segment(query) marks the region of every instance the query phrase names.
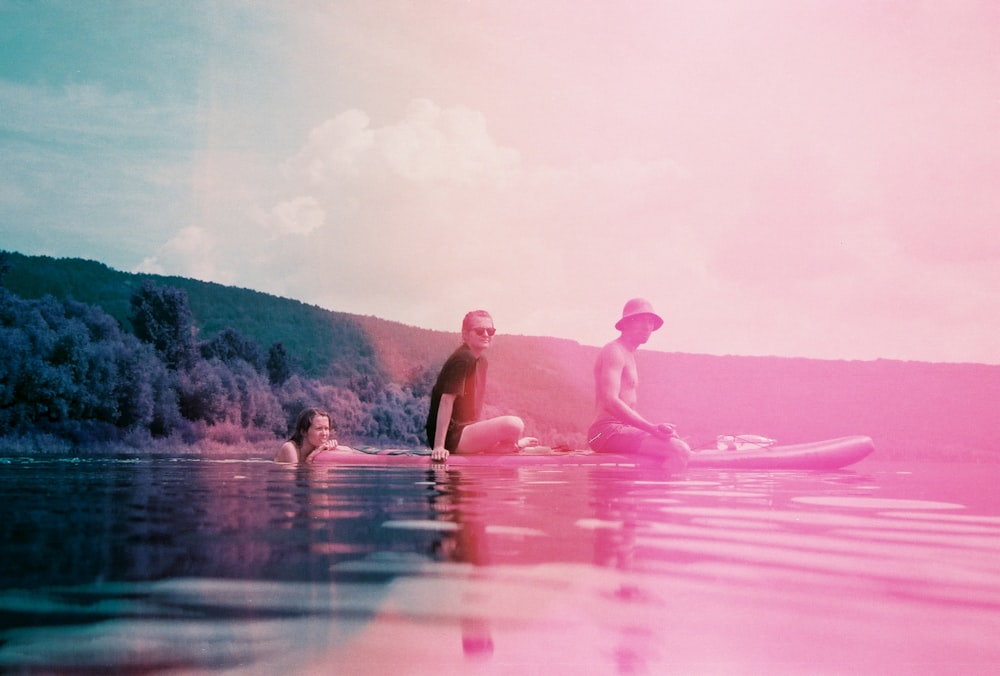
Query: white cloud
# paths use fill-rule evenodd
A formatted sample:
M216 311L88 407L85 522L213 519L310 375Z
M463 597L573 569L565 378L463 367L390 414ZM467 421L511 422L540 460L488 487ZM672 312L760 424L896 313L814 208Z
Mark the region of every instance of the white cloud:
M470 184L482 181L502 183L508 180L517 166L519 157L516 151L498 146L489 135L485 118L481 113L460 107L441 109L429 101L418 98L409 104L402 122L379 131L376 136L376 143L388 167L397 174L411 181L448 181Z
M279 203L272 210L270 216L270 222L278 228L281 232L302 235L307 235L323 226L326 217L325 212L313 196L300 196Z
M255 251L260 258L250 270L231 264L241 283L339 310L379 316L429 328L451 328L472 307L489 307L508 331L562 335L593 343L605 340L613 321L593 315L593 303L615 315L626 298L641 293L654 296L660 287L676 288L691 276L689 268L698 262L676 255L697 242L698 233L689 219L676 216L692 173L671 159L620 158L559 167L522 166L519 150L504 146L491 136L485 115L463 106L445 108L425 99L414 99L397 120L378 126L364 110L349 109L312 128L299 151L278 167L284 184L273 198L264 171L254 181L258 205L229 210L248 214L263 229L243 228L237 240L239 250ZM232 253L220 248L219 257ZM226 220L215 219L214 229Z
M249 181L248 201L236 198L226 216L209 221L214 232L237 231L232 214L242 212L253 226L239 229L238 247L258 254L249 285L347 311L384 316L420 325L435 325L435 319L419 313L418 308L441 307L441 282L448 285L449 293L469 294L500 260L516 262L522 223L516 216L519 197L510 187L519 179L519 152L502 146L490 135L484 115L464 107L443 108L425 99L416 99L406 106L399 120L377 127L363 110L345 110L312 129L299 151L277 167L282 184L276 193L264 171ZM219 258L229 257L232 270L240 277L250 274L233 262L231 251L218 249ZM215 185L233 184L229 176ZM303 236L309 236L308 246L301 246Z
M334 188L347 179L361 180L392 177L415 183L441 181L468 185L479 184L504 184L516 174L520 156L515 150L498 145L489 134L485 118L481 113L462 107L442 108L425 99L414 99L407 107L400 122L373 129L368 115L358 110L345 111L312 130L306 144L284 167L289 178L315 190Z
M134 271L158 274L164 274L167 270L171 274L191 277L202 280L226 284L234 282L234 275L216 264L217 253L217 239L212 233L198 226L189 226L180 230L176 235L160 248L155 256L146 258Z
M144 258L142 262L132 270L133 272L142 273L162 275L165 271L159 259L155 256L154 256Z
M291 180L301 180L308 186L320 186L344 176L357 176L360 172L358 160L371 150L375 133L369 127L370 121L368 116L360 110L348 110L314 128L309 134L307 142L294 157L289 160L284 167L286 176Z

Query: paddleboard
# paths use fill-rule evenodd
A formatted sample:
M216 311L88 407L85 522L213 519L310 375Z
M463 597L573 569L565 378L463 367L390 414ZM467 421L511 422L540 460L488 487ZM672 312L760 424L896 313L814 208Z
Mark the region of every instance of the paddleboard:
M865 458L875 450L871 438L864 436L851 436L833 439L788 445L775 444L761 447L715 448L691 452L688 468L750 469L755 470L790 469L837 469L851 465ZM449 467L474 466L579 465L598 465L647 466L656 462L645 457L598 453L587 450L559 451L550 449L499 455L450 455L446 463ZM339 451L324 451L318 454L313 462L323 464L386 466L429 466L435 463L430 459L430 449L385 449L368 448L351 452Z

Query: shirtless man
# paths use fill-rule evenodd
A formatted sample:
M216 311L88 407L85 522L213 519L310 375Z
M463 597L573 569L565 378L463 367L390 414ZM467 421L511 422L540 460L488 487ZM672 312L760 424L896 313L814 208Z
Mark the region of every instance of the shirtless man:
M685 470L690 452L689 446L677 436L675 426L669 423L652 423L636 411L638 376L635 354L639 346L647 342L652 333L663 325L663 319L655 313L649 301L636 297L625 304L622 317L614 326L622 333L617 339L604 346L599 353L595 365L596 412L595 419L588 432L588 440L593 451L643 455L663 459L665 466L672 471L679 472Z

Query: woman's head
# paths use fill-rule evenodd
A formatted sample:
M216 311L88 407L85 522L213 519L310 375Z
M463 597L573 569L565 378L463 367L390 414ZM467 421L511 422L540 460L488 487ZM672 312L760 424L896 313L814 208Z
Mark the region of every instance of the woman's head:
M482 324L494 325L491 315L486 310L474 310L469 312L464 316L462 326L462 333L465 333L475 326Z
M463 342L470 347L477 357L483 352L490 347L495 330L492 318L489 313L483 310L475 310L466 314L463 320L462 330Z
M317 427L325 426L328 434L332 431L332 419L328 413L317 408L313 407L303 410L298 416L294 428L293 433L290 439L295 445L301 448L303 442L308 436L310 429L316 424Z

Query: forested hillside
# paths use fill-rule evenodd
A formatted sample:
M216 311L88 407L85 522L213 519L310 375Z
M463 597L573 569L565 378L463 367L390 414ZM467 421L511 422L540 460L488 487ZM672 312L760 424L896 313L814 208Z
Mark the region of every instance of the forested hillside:
M442 362L460 341L457 316L455 333L424 330L376 318L335 312L262 293L182 278L122 273L97 262L8 254L4 277L6 351L21 344L22 368L41 369L68 383L74 376L65 368L67 356L49 348L46 354L13 340L11 332L27 317L49 316L50 344L69 344L64 327L89 317L91 335L114 333L99 315L104 314L121 334L93 354L120 351L145 364L148 374L162 373L160 409L170 408L170 395L176 398L173 426L146 415L144 426L162 433L183 431L187 440L205 434L236 442L257 434L282 434L296 408L313 403L331 408L342 436L376 443L420 444L429 388ZM640 407L651 416L675 422L694 445L707 444L719 433L757 433L792 442L851 434L872 435L882 457L985 459L998 457L995 440L1000 432L1000 366L879 361L862 362L696 355L640 351ZM513 412L525 418L528 432L547 442L583 446L593 406L591 366L598 349L561 338L497 335L490 354L489 412ZM190 315L191 348L196 351L187 367L171 366L149 340L136 339L145 329L135 326L137 297L184 300ZM91 429L85 425L58 425L20 400L11 385L9 364L2 376L4 422L16 408L27 423L40 418L49 429ZM116 395L122 409L143 397L122 385ZM49 396L27 380L20 385L33 398ZM78 368L76 378L97 377ZM76 403L77 416L91 410Z
M427 404L426 377L411 382L392 382L377 362L376 350L355 318L263 294L182 279L120 273L94 262L25 256L0 253L0 391L0 437L59 440L88 446L121 441L138 447L157 437L188 445L205 440L233 445L283 436L296 413L308 405L330 410L342 440L412 446L422 444ZM50 440L36 446L60 447Z
M227 328L232 328L263 346L281 341L304 375L315 377L334 376L342 379L371 372L375 367L371 345L359 329L356 317L259 292L179 277L127 273L114 270L98 262L78 259L58 259L9 253L9 268L4 286L24 299L35 299L50 295L58 299L70 298L83 303L99 306L131 333L130 298L147 279L159 285L186 291L199 339L207 339Z

